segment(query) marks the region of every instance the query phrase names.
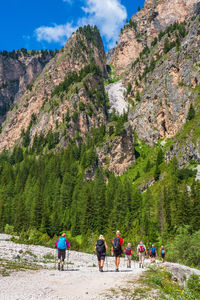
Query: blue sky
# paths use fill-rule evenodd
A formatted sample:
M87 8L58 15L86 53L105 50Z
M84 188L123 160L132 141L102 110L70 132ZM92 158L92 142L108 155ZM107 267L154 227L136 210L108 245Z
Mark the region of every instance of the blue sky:
M7 0L1 2L0 33L0 50L10 50L23 48L40 50L41 49L58 49L62 47L68 38L77 27L88 24L92 25L96 24L100 30L105 46L106 50L114 46L121 28L124 24L137 10L138 6L142 7L145 0L58 0L36 0L32 1L26 0Z

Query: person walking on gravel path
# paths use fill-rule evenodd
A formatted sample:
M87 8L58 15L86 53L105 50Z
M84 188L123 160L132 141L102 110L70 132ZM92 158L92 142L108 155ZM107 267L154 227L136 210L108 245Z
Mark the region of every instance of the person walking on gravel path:
M145 255L147 255L146 247L141 240L140 243L137 247L137 254L139 257L139 268L142 268L140 267L144 268L144 263Z
M70 247L68 240L66 237L66 233L63 233L61 237L56 241L55 248L59 249L58 250L58 270L64 271L64 262L66 255L66 249L69 249Z
M160 252L162 261L163 264L165 259L166 253L166 249L165 251L164 246L161 246Z
M127 247L125 249L125 256L126 260L127 268L131 268L131 258L132 252L133 252L131 247L131 243L128 243Z
M113 238L112 245L112 256L114 253L115 259L116 272L120 271L119 270L119 268L120 258L124 250L123 243L123 239L124 238L120 237L120 231L117 231L116 233L116 237Z
M98 240L94 249L95 252L96 250L97 255L99 270L101 272L103 272L103 268L106 255L106 251L108 248L108 247L103 235L100 235Z
M150 258L152 263L154 263L156 259L157 254L156 249L154 245L152 245L150 249Z

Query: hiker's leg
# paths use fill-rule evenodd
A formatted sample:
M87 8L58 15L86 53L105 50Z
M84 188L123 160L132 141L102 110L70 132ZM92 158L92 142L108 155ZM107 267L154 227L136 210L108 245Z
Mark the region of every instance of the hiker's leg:
M62 263L61 270L64 270L64 262L66 255L66 251L64 250L62 250L61 255L62 259Z
M115 265L117 269L117 256L115 256Z
M129 263L129 267L131 268L131 256L129 256L129 261L128 259Z
M104 263L104 259L101 259L101 266L103 269Z
M145 253L142 253L142 265L144 268L144 265Z
M117 269L119 267L120 259L120 257L117 257Z

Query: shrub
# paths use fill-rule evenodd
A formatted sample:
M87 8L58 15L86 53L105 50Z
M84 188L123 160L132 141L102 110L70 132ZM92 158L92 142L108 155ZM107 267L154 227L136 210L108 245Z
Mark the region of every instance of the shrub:
M129 81L127 89L127 95L130 94L132 87L131 83Z
M195 117L195 111L193 105L191 104L188 112L187 119L188 120L190 121L191 120Z
M7 224L6 223L4 230L5 233L8 234L13 234L14 232L14 226Z

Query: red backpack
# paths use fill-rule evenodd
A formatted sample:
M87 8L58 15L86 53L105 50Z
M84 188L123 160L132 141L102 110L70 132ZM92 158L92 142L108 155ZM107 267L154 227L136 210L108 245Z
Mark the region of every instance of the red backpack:
M139 252L141 253L145 251L144 246L143 245L139 245Z

